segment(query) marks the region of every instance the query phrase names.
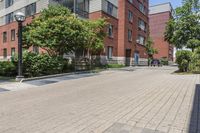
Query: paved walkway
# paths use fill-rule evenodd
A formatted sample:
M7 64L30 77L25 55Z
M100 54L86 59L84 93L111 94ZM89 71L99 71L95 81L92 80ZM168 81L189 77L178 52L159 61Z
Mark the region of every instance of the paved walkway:
M200 133L200 82L199 75L178 75L170 74L176 69L173 67L165 67L161 68L139 68L134 71L125 70L117 71L104 71L98 75L69 80L64 80L57 83L34 87L33 89L27 89L19 91L8 91L0 93L0 133Z

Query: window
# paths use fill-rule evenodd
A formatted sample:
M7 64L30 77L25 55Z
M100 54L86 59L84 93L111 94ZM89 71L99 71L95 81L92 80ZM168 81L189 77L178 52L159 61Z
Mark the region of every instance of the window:
M39 47L37 46L33 46L33 52L38 54L39 52Z
M7 49L5 47L3 50L3 58L6 59L7 59Z
M128 29L128 41L132 41L132 30Z
M109 37L113 37L113 25L110 24L108 27L108 35Z
M140 35L138 36L139 44L144 45L145 45L145 37L144 37Z
M139 19L138 24L138 26L141 30L146 31L146 24L143 20Z
M15 48L11 48L11 56L14 57L15 55Z
M145 13L145 8L143 4L139 3L139 9L144 15Z
M109 2L108 1L107 8L107 13L111 15L113 14L113 4Z
M77 0L76 3L76 13L81 16L87 18L88 18L89 8L89 0Z
M107 58L110 59L112 58L113 54L113 48L114 47L108 46Z
M36 3L32 3L34 4L31 4L25 7L25 15L28 16L34 15L36 12Z
M7 32L3 32L3 43L7 42Z
M128 14L128 18L129 22L133 22L133 14L129 9Z
M133 0L127 0L131 3L133 3Z
M14 13L13 12L8 14L5 16L6 25L7 24L13 22L14 18Z
M11 6L12 4L13 6L14 0L5 0L5 7L7 8Z
M15 41L15 29L12 29L11 32L11 41Z

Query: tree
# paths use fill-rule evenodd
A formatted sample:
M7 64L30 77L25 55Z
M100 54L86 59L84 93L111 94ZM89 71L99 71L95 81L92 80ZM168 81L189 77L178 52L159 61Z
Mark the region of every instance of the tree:
M191 42L188 41L193 40L200 40L200 23L199 4L199 0L183 0L183 6L177 8L175 13L175 17L173 18L167 23L165 35L165 40L172 44L174 44L176 47L182 49L180 48L187 47L193 49L193 50L199 46L195 44L191 46Z
M94 53L103 49L103 42L105 35L104 30L103 30L106 24L104 19L100 19L95 21L84 20L78 18L73 14L65 7L60 5L55 5L57 6L50 6L42 11L39 17L35 18L32 23L27 25L24 30L23 34L24 46L26 48L28 48L32 46L37 46L42 48L47 51L49 55L58 55L62 56L63 54L70 53L75 53L78 51L83 51L87 50L88 53Z
M188 40L187 44L187 48L193 49L192 50L193 53L194 51L194 50L199 47L200 47L200 40L196 39L191 39L189 40Z
M151 58L152 60L153 56L153 55L158 53L158 50L153 47L154 43L152 39L150 37L147 39L146 46L146 51L148 55L148 65L151 63L149 62Z
M75 16L66 8L60 5L55 5L57 6L49 6L48 9L44 9L39 17L35 18L32 23L26 26L23 33L24 47L28 48L34 45L42 48L46 50L47 51L49 55L62 55L65 53L73 52L77 46L82 45L82 40L84 40L84 35L82 31L84 31L84 26L81 20L80 20Z
M90 58L91 54L96 54L100 52L103 48L104 47L104 43L103 42L106 35L105 31L104 30L105 27L107 23L106 23L104 19L98 19L100 20L92 21L86 21L84 22L85 26L85 36L84 49L85 49L87 53L86 55Z

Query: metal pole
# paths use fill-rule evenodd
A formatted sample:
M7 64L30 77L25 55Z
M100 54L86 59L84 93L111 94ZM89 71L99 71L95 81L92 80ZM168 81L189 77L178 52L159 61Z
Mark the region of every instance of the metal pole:
M24 77L22 74L22 22L18 22L18 76L16 78L17 81L21 81Z

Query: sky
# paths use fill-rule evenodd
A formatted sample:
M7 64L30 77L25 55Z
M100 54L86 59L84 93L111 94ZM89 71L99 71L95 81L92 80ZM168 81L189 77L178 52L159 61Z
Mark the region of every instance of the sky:
M150 5L154 5L162 3L171 2L172 5L174 9L175 8L181 5L182 1L183 0L150 0Z

